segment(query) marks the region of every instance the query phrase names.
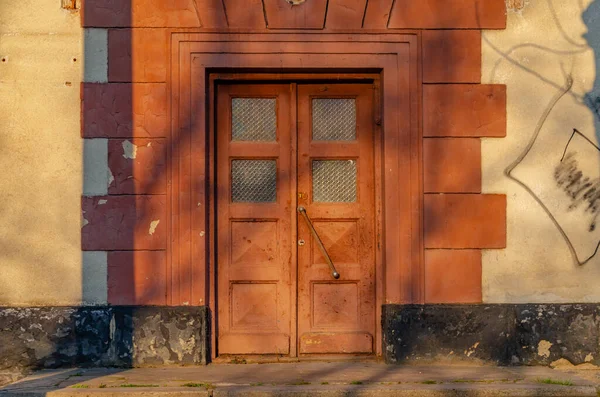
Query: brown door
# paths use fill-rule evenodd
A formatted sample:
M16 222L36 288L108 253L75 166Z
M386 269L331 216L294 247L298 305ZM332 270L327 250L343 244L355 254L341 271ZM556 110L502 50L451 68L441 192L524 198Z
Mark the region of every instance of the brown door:
M218 86L217 127L217 277L218 281L217 354L279 354L292 356L331 353L373 353L375 329L375 198L373 132L373 86L369 84L241 84Z

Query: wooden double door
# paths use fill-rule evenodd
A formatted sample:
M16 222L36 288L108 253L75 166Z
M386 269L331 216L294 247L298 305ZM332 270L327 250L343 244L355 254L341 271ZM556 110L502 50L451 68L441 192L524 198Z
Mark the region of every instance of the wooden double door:
M217 279L217 354L276 354L294 357L321 354L371 354L375 352L376 318L375 231L374 88L371 83L341 84L259 83L217 85L216 167Z

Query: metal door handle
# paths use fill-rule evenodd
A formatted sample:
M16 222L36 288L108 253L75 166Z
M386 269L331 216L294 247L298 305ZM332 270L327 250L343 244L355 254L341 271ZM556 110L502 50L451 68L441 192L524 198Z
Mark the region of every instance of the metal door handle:
M298 212L302 215L306 222L312 234L328 264L332 273L333 278L339 279L340 275L337 271L331 259L324 246L313 225L304 207L298 207Z

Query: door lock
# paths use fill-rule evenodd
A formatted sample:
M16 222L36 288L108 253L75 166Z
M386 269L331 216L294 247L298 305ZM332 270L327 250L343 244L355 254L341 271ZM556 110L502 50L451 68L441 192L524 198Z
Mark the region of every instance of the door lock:
M306 200L308 197L307 193L301 192L299 192L298 195L298 199L301 200Z
M301 239L299 240L298 241L298 245L300 246L304 246L305 244L305 240Z

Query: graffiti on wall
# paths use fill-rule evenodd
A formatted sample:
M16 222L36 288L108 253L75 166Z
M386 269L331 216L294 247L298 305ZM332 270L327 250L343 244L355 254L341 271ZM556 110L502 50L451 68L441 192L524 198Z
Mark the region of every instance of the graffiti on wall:
M551 15L554 29L563 42L555 48L537 43L521 43L503 51L484 36L484 40L500 56L492 71L492 80L502 62L506 62L531 76L535 81L554 88L555 92L542 113L527 144L519 155L505 170L505 175L525 189L544 211L565 240L575 262L581 266L597 255L600 245L600 228L598 222L600 211L600 149L595 142L600 141L600 77L596 72L593 86L582 89L587 83L585 74L578 74L577 67L586 64L576 57L589 57L593 51L597 71L600 67L600 18L600 0L594 0L586 7L579 1L582 19L588 30L583 36L584 42L571 37L563 26L552 0L545 0L546 10ZM556 69L553 74L548 73L550 62L531 63L527 57L515 56L525 49L542 59L556 59ZM580 117L581 125L567 124L573 108L579 106L577 114L593 114L591 118ZM563 76L564 80L562 84L551 76Z

